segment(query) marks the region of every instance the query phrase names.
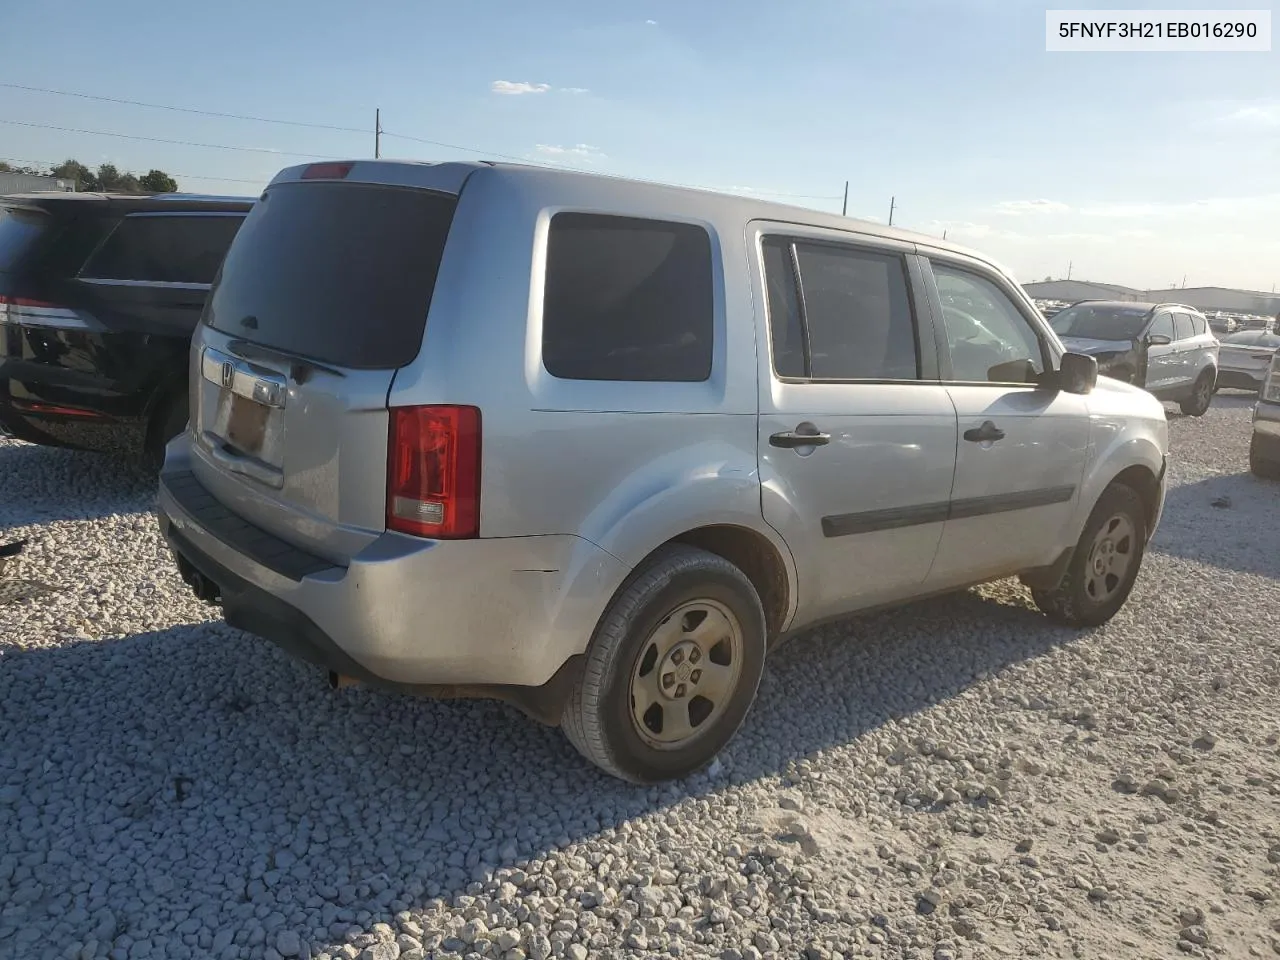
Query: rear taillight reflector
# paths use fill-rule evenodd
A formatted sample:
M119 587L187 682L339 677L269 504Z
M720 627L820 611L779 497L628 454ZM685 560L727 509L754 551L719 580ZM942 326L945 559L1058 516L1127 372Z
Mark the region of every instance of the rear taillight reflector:
M342 179L346 177L354 166L353 160L346 162L324 162L311 164L304 169L301 175L301 179Z
M0 305L4 305L20 307L57 308L61 305L50 302L27 298L0 295Z
M19 412L92 419L105 419L104 415L98 412L53 404L15 399L11 399L10 404Z
M386 528L416 536L445 539L476 538L479 526L481 423L479 409L471 406L433 405L390 409Z

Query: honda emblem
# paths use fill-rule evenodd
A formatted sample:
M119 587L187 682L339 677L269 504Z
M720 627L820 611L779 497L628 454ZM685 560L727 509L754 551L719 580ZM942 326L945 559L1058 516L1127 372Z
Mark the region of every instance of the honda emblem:
M230 361L224 361L221 368L221 385L225 388L229 388L233 385L235 377L235 365Z

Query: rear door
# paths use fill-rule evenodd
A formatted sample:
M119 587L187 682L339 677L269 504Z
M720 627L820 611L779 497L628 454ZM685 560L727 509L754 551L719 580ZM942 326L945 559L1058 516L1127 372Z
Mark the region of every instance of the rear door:
M1191 388L1198 370L1201 350L1201 345L1196 337L1191 316L1185 311L1174 311L1173 318L1175 333L1175 354L1178 366L1176 387L1181 390Z
M1075 511L1089 443L1089 418L1084 397L1036 387L1034 381L1054 360L1043 323L1007 280L980 262L943 255L928 257L934 283L931 292L942 316L946 350L942 356L942 377L958 416L959 444L948 515L929 585L943 589L1043 565L1053 560ZM975 341L966 334L976 319L998 342Z
M422 341L435 280L463 178L456 168L411 167L417 187L385 182L397 165L318 164L285 171L269 186L243 224L210 295L201 335L192 353L194 469L200 482L219 500L252 523L292 543L338 563L343 563L385 529L388 429L387 397L396 369L415 359Z
M754 249L760 252L763 280L756 280L769 314L760 332L759 454L765 519L783 536L800 566L799 618L809 620L916 594L928 574L939 543L955 461L956 420L947 392L937 381L936 346L921 289L917 260L909 245L787 225L760 224L754 235Z

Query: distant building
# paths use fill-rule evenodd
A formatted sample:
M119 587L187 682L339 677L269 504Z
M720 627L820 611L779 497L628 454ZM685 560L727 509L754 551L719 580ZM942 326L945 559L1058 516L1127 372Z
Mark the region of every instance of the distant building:
M1176 288L1153 290L1142 290L1110 284L1070 280L1058 280L1022 284L1024 289L1032 299L1072 302L1089 299L1182 303L1203 311L1275 316L1280 310L1280 295L1216 287Z
M1280 310L1280 295L1216 287L1199 287L1195 288L1181 288L1147 291L1145 297L1152 301L1174 301L1184 303L1203 311L1238 313L1256 315L1275 316Z
M50 191L63 192L75 192L76 184L73 179L59 178L10 172L0 172L0 196L13 194Z
M1119 285L1072 280L1052 280L1048 281L1025 283L1023 287L1027 294L1034 299L1052 300L1070 302L1087 299L1138 300L1143 296L1141 291Z

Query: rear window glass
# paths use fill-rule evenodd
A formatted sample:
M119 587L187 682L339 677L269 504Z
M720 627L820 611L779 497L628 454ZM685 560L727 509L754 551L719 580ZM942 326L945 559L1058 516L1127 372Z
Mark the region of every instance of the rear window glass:
M562 213L552 217L548 245L543 311L543 361L547 371L557 378L585 380L694 382L709 379L712 365L713 317L712 259L709 233L695 225L590 214Z
M124 218L80 271L80 278L159 283L211 283L242 220L242 215L137 215Z
M40 212L15 208L0 207L0 271L10 271L25 254L47 230L49 222L48 216Z
M342 366L367 369L400 367L412 361L420 348L436 278L456 204L455 197L417 189L341 182L283 183L269 188L252 210L231 248L207 305L206 322L217 330L292 354Z

